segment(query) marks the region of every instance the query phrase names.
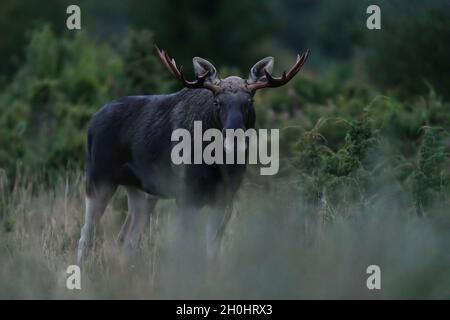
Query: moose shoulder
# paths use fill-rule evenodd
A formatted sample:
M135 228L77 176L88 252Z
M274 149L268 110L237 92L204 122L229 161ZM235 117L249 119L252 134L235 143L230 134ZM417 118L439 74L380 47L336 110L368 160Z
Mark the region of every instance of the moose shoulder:
M85 222L82 229L78 252L79 263L83 262L92 243L93 232L117 186L124 185L127 191L129 212L118 238L130 249L137 249L140 236L158 198L175 198L183 219L188 220L198 209L207 204L215 207L219 213L215 218L209 219L207 228L208 254L214 256L220 247L224 231L232 211L233 198L240 185L245 169L245 164L208 164L174 165L171 159L171 150L173 146L171 135L174 130L182 128L192 133L195 121L201 121L203 130L214 128L222 131L253 128L255 124L255 110L253 106L253 97L257 89L281 86L294 77L304 64L308 56L308 52L298 57L294 66L280 77L272 77L273 58L269 57L260 61L253 66L247 79L234 76L220 79L214 66L205 59L195 57L193 61L196 77L195 81L186 81L182 71L166 53L157 49L158 54L168 70L185 88L178 92L164 95L133 96L120 98L109 103L97 112L91 121L88 132L86 182L86 203Z

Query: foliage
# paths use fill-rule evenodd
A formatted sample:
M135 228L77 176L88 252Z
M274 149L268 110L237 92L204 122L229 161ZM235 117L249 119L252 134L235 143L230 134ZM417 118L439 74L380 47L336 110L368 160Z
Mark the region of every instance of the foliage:
M442 129L425 127L421 145L419 152L419 163L413 175L413 192L416 202L415 204L418 215L422 215L426 207L430 205L433 200L442 200L443 193L445 190L445 185L448 184L448 177L444 177L443 171L443 167L446 157L448 157L442 144Z
M426 132L422 138L420 128L426 126L433 132L439 128L449 131L450 126L450 105L431 88L428 95L408 99L381 96L377 90L363 83L342 82L342 72L334 68L319 78L299 76L284 87L259 93L255 97L258 110L258 127L281 128L281 150L282 160L280 181L294 187L305 200L313 211L326 205L330 216L341 209L356 205L369 206L373 198L378 196L387 179L409 192L418 211L423 212L437 195L445 201L448 154L444 148L445 135L440 133L438 138ZM121 95L161 93L173 90L175 85L154 55L152 32L144 30L129 32L126 38L116 47L91 39L84 32L71 37L57 37L50 27L46 26L33 33L26 51L26 60L7 87L0 94L0 167L5 169L11 177L19 166L30 171L43 169L47 172L57 172L68 166L83 167L86 127L91 116L106 102ZM222 67L224 75L235 73L237 69Z
M313 212L319 213L326 202L327 216L331 217L337 212L359 212L361 207L370 206L374 200L389 189L392 195L404 194L407 189L411 199L401 198L413 208L420 204L427 208L437 203L444 204L449 200L447 178L450 172L448 165L449 157L445 143L450 125L449 120L450 104L439 96L432 89L428 94L416 99L403 100L399 98L381 96L372 88L359 85L341 84L332 75L318 81L300 77L277 92L267 92L256 101L262 105L258 125L262 127L282 127L281 136L282 163L279 183L288 183L310 205ZM434 140L422 137L420 127L428 126L432 132L441 132ZM424 150L424 144L430 146ZM431 164L424 167L424 162ZM414 213L414 209L407 212Z
M447 0L377 1L382 10L382 31L367 31L365 10L372 1L320 0L210 1L78 1L82 11L82 31L66 31L64 10L70 2L65 0L31 1L2 0L0 15L0 175L0 255L0 297L79 298L205 298L294 298L327 297L436 298L448 297L450 226L450 145L449 56L449 4ZM313 49L304 71L285 86L256 93L257 128L280 128L280 172L274 176L260 176L254 166L250 166L237 197L226 246L227 258L220 275L212 274L199 255L177 264L180 254L174 240L175 202L168 200L161 201L149 224L151 237L142 239L142 261L136 260L131 279L123 261L129 262L114 240L127 207L120 190L107 210L95 235L108 241L95 243L87 268L89 275L79 294L66 289L59 276L74 260L82 222L86 131L89 120L106 102L124 95L165 93L180 89L154 55L155 40L191 73L191 56L203 56L217 65L222 76L247 74L249 67L264 56L274 55L276 75L291 64L293 52ZM378 296L352 280L374 262L389 270ZM216 280L212 286L201 284L212 275Z
M388 6L389 10L383 11L383 31L368 38L368 46L372 49L367 57L370 75L383 89L389 89L405 96L425 94L431 85L439 94L449 98L450 79L444 70L450 70L450 43L444 39L450 38L450 4L445 1L430 1L424 6L424 1L408 1L407 5L395 3Z

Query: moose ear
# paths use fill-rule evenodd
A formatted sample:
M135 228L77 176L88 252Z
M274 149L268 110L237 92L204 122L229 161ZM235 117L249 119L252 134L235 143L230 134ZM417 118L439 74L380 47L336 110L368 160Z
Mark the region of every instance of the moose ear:
M220 81L218 80L216 68L208 61L202 58L198 57L194 57L193 59L193 63L195 74L196 76L200 76L206 74L204 73L209 72L208 76L207 77L208 82L213 83L211 84L216 84Z
M255 83L260 81L264 81L266 77L265 76L264 69L266 69L269 74L271 74L273 70L274 57L266 57L255 64L251 69L249 74L248 81L250 83Z

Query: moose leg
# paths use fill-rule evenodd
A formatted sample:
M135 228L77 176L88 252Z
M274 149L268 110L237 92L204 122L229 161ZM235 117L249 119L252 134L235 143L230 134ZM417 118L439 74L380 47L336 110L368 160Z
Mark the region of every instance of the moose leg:
M201 250L199 250L201 236L199 238L199 220L200 216L199 213L200 207L189 201L177 200L177 207L176 214L173 219L172 228L173 240L172 244L176 246L176 250L179 254L178 259L184 263L187 261L194 261Z
M224 235L229 221L232 215L233 207L233 203L231 202L225 205L220 206L211 212L208 217L207 230L207 253L208 259L213 261L217 259L220 255L221 248Z
M147 223L148 219L156 204L157 199L144 192L132 187L127 187L128 201L128 209L129 211L127 220L122 228L126 233L125 234L124 246L131 251L136 251L139 244L140 237Z
M93 235L96 227L105 210L108 203L115 191L116 186L111 184L109 185L103 185L97 188L85 196L85 218L84 225L81 231L81 236L79 241L78 252L78 265L82 265L82 264L85 259L92 244Z

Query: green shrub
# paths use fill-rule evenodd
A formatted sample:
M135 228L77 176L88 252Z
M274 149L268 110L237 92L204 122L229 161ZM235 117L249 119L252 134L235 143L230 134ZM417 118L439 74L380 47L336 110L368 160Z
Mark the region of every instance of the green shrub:
M444 70L450 70L450 42L445 39L450 39L450 13L448 1L408 1L408 3L394 3L390 6L386 5L387 10L383 10L383 20L382 31L377 33L372 32L369 38L370 53L368 57L369 74L382 88L397 92L405 97L424 94L428 91L430 84L441 96L450 97L450 79Z
M438 128L425 127L419 152L419 162L417 167L413 174L413 193L415 200L415 204L416 210L419 215L423 215L426 208L430 205L432 201L441 198L445 186L448 182L443 173L443 165L448 154L446 154L442 143L442 129Z
M124 74L125 90L124 94L130 95L134 94L138 95L145 94L157 94L167 92L174 83L173 79L164 67L155 53L154 38L153 33L147 30L135 31L130 33L127 39L126 48L124 54Z

